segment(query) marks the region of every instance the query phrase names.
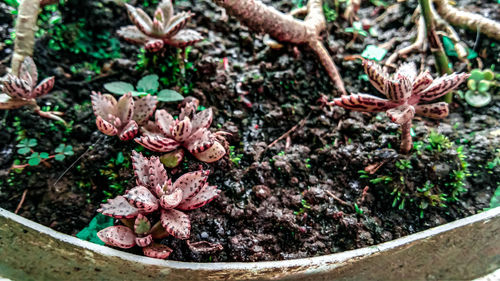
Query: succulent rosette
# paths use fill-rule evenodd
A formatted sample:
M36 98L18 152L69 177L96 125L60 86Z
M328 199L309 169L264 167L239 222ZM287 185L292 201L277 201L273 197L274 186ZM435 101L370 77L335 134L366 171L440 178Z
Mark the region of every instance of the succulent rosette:
M404 64L391 76L382 71L381 67L374 62L369 60L363 60L363 67L372 85L380 92L386 96L386 99L366 94L355 94L334 99L331 103L352 110L368 112L377 112L386 111L388 117L395 123L402 125L403 131L402 151L405 153L411 149L412 142L409 133L411 126L411 122L415 115L438 119L444 118L450 113L447 102L441 102L425 104L440 97L456 88L470 76L466 73L455 73L434 79L428 70L417 75L416 67L414 63L408 63Z
M165 169L161 163L158 157L147 158L134 151L132 157L137 186L128 191L124 196L118 196L102 205L98 212L115 218L124 219L136 218L139 215L146 215L158 211L160 215L161 224L167 233L181 239L188 239L190 235L190 230L191 226L189 217L184 211L190 210L202 207L217 197L220 192L216 186L210 186L207 182L209 171L202 170L188 173L182 175L173 183L168 177Z
M199 160L207 163L211 163L219 160L226 154L226 150L217 138L224 132L219 132L213 133L208 129L212 123L213 115L211 108L195 113L198 106L198 101L193 99L182 108L178 119L174 120L173 116L165 110L157 110L155 116L155 122L143 127L143 135L135 139L135 141L150 150L157 152L169 152L175 150L180 147L184 147Z
M119 36L132 43L144 45L147 50L151 52L155 52L161 50L166 44L175 47L184 47L192 45L204 39L197 31L183 28L194 14L187 12L182 12L174 15L173 5L171 0L163 0L158 6L152 19L142 9L134 7L125 3L129 17L134 25L122 27L118 32Z
M91 99L94 113L96 116L96 124L99 130L103 133L110 136L118 135L121 140L128 140L135 137L139 130L139 126L145 124L151 116L156 108L157 102L157 98L154 96L148 95L138 99L134 100L131 93L128 93L122 96L118 101L111 95L98 92L92 92Z

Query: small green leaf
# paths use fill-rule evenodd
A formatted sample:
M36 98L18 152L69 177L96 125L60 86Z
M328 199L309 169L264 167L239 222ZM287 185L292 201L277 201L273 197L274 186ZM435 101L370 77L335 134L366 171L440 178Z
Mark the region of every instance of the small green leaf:
M31 150L31 149L27 147L23 147L17 150L18 155L19 154L24 155L30 152Z
M46 152L42 152L39 154L41 159L48 159L49 158L49 154Z
M64 154L68 156L70 156L74 155L73 147L71 145L67 145L64 149Z
M473 69L472 71L471 69L469 80L479 81L485 79L484 74L481 70L477 69Z
M37 145L37 140L35 139L29 139L28 142L27 146L32 147L38 146Z
M484 79L485 80L492 81L495 77L495 73L491 70L490 69L486 69L486 71L485 69L483 73Z
M475 80L473 80L469 79L467 82L467 86L470 90L474 91L477 90L477 84Z
M55 150L56 153L61 153L63 152L65 148L65 144L60 144Z
M148 93L147 92L139 91L131 91L133 97L137 97L146 96Z
M36 165L40 164L41 160L40 156L38 152L33 152L35 153L32 153L28 160L28 164L31 166L38 166Z
M152 94L156 93L158 89L159 85L159 83L158 79L159 79L158 75L154 74L150 75L148 75L143 77L138 83L137 86L137 90L140 91L146 92Z
M124 156L122 152L118 152L115 162L115 164L117 164L118 165L123 163L124 161Z
M365 49L361 55L363 57L366 59L372 59L370 60L380 61L384 58L387 53L387 50L374 45L367 45Z
M485 80L480 80L482 81L479 81L477 89L479 92L484 93L488 91L490 87L490 82Z
M465 94L465 99L468 104L474 107L481 107L485 106L490 103L491 99L491 96L488 92L484 93L476 92L468 90Z
M63 154L56 154L54 158L56 161L62 161L64 160L66 156Z
M129 92L134 91L134 88L132 84L124 82L118 81L116 82L112 82L104 84L104 88L108 91L114 94L121 95L125 94Z
M181 101L185 98L182 95L175 91L167 89L161 91L157 94L157 98L159 101L166 102L172 102Z

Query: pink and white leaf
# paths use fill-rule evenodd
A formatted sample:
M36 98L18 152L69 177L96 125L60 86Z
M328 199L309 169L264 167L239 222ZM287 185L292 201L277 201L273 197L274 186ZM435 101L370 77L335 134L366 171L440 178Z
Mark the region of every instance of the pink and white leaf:
M98 232L97 235L103 242L109 245L121 248L130 248L136 245L135 240L136 236L132 230L128 227L119 225L120 226L111 226L104 229Z
M174 13L173 5L171 0L162 0L158 6L158 9L160 9L163 11L164 19L165 22L168 23L172 17Z
M192 132L196 132L199 128L205 128L205 129L209 128L212 122L213 118L213 113L211 108L209 108L195 114L192 121Z
M210 186L206 183L203 187L196 195L191 198L184 201L175 208L177 209L186 211L199 208L205 205L215 199L220 194L220 190L215 186Z
M200 170L193 172L185 173L174 182L173 187L174 190L178 189L182 190L182 202L196 195L205 184L208 178L210 171L208 170Z
M179 142L182 142L186 140L191 134L192 130L192 126L191 122L189 118L186 118L181 121L180 120L176 120L171 128L171 132L170 133L175 140Z
M6 78L3 82L3 91L8 95L15 99L28 99L32 98L32 93L31 95L32 88L28 81L23 80L9 73Z
M163 209L172 209L178 206L179 204L183 199L183 192L181 189L177 188L170 193L169 194L165 194L160 197L160 204Z
M181 29L185 27L185 26L189 20L189 19L194 15L189 12L181 12L172 17L168 23L163 33L163 38L170 38L177 34Z
M142 125L146 123L153 114L156 108L158 101L156 96L152 96L148 94L148 95L145 96L136 100L135 99L134 108L134 113L132 119L136 121L138 125Z
M407 63L405 63L400 66L397 71L395 75L396 79L401 79L401 77L405 77L411 82L412 82L416 79L417 75L417 71L415 63L411 62Z
M184 47L193 45L198 42L202 41L204 39L202 35L196 31L194 30L188 29L184 29L179 31L176 35L169 38L168 37L167 44L168 44L175 47Z
M158 128L165 136L170 137L171 137L170 130L171 132L171 128L174 124L174 119L171 114L170 114L165 110L161 109L163 110L157 110L155 114L155 118L156 124Z
M219 142L215 141L214 141L211 146L207 149L203 151L197 152L195 151L191 152L197 159L203 162L208 163L212 163L221 159L226 153L226 151L224 147ZM204 146L202 143L202 148L207 146Z
M152 151L159 152L167 152L172 151L179 147L180 143L175 140L167 137L158 136L158 135L154 136L144 135L143 136L139 138L135 138L135 141L144 147Z
M353 94L355 95L343 96L333 99L333 103L338 106L357 111L374 112L378 112L385 111L390 108L397 106L397 103L392 102L388 100L379 98L374 96L363 94Z
M158 203L158 199L153 195L149 189L143 186L136 186L130 190L124 196L128 201L132 205L146 213L150 213L158 209L159 205Z
M151 38L143 33L134 25L128 25L130 26L125 26L120 28L117 32L118 35L125 40L131 43L136 44L142 45L147 43Z
M114 115L115 113L115 106L117 102L115 98L109 94L105 94L103 95L99 92L95 92L93 91L91 95L91 100L94 113L96 116L100 116L103 118L107 118L109 114Z
M138 8L136 8L128 4L125 4L126 7L128 12L129 17L133 24L142 32L147 35L150 35L152 30L152 25L153 23L151 19L142 9Z
M415 109L413 106L404 104L406 105L404 105L398 106L398 107L387 110L387 115L391 120L393 122L397 124L402 124L406 123L412 119L414 117L415 113Z
M159 51L163 49L165 45L164 41L161 39L149 39L144 45L145 48L147 52L154 53Z
M449 108L448 103L444 102L437 102L439 103L435 103L423 105L417 105L415 108L417 116L418 115L430 118L437 119L441 119L447 117L449 113Z
M25 57L20 69L20 73L19 77L23 80L28 81L31 86L33 89L36 85L38 80L38 74L37 67L35 63L32 58L28 56L29 57Z
M454 73L450 75L445 75L434 80L431 85L424 90L420 92L420 96L421 100L426 101L430 101L440 97L444 95L458 87L462 82L466 81L470 74L466 73Z
M160 185L164 185L169 182L167 181L169 180L165 169L159 158L160 157L154 156L149 159L149 169L148 174L149 180L148 178L149 183L148 187L152 190L157 186Z
M397 80L386 80L384 86L384 92L388 99L395 102L402 102L407 100L410 98L412 91L412 82L408 78L404 76L400 76Z
M142 248L143 250L144 255L152 258L165 259L171 254L173 250L167 246L157 243L152 243L151 245Z
M137 124L134 120L130 120L126 126L122 129L119 135L120 140L125 141L132 139L136 136L139 130L139 126Z
M152 235L150 234L144 237L136 237L135 241L138 246L141 247L146 247L150 245L153 241Z
M367 60L365 59L362 63L365 72L368 76L370 82L379 92L384 93L384 86L385 82L388 78L387 75L378 64L371 60Z
M428 70L426 70L418 75L414 81L412 87L412 95L420 95L420 93L430 85L431 85L434 79L433 78Z
M188 239L190 236L191 223L190 222L189 216L181 211L174 209L164 210L166 209L161 209L161 223L167 232L173 236L179 239Z
M100 116L98 115L96 118L96 125L99 130L100 131L106 135L110 136L114 136L118 134L118 130L114 125L109 122L105 120Z
M134 114L134 100L131 93L129 92L120 97L115 107L116 109L115 108L116 113L114 115L118 117L120 120L122 124L127 124L131 119L132 121L132 117Z
M53 77L49 77L43 80L38 85L33 91L31 95L32 98L36 98L44 95L50 92L54 86L55 82L55 77L51 76Z
M117 196L116 198L107 200L107 203L101 204L101 207L96 211L105 215L120 219L123 218L132 218L136 217L139 213L139 209L138 209L130 204L125 197L121 196Z
M186 242L190 250L198 254L212 254L216 252L220 251L224 248L221 244L217 243L211 243L207 241L190 242L189 240Z

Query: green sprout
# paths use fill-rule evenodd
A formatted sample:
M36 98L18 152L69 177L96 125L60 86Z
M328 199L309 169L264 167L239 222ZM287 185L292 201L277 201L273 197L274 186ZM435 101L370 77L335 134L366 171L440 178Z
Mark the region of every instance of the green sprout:
M498 76L490 69L483 70L475 69L470 72L470 77L468 78L467 85L468 89L463 96L463 97L468 104L474 107L481 107L485 106L491 102L492 98L491 92L494 90L492 89L500 85L494 78Z

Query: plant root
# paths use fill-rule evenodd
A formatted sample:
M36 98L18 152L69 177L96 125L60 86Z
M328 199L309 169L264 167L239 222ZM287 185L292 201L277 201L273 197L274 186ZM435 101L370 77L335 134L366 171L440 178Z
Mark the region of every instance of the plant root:
M226 9L227 13L237 18L243 24L253 30L260 33L266 33L278 41L296 44L308 45L318 56L321 63L324 67L339 92L344 95L346 92L343 82L332 58L323 44L320 37L320 33L326 29L326 20L323 13L322 4L322 0L309 0L307 7L307 16L303 21L293 18L290 14L285 14L256 0L212 0L218 5Z
M487 36L496 40L500 40L500 23L489 19L480 15L460 10L448 4L448 0L434 0L436 7L437 13L445 20L453 25L473 31L479 31Z
M416 21L417 27L417 35L414 43L409 46L402 49L394 53L386 60L385 65L390 67L397 68L395 64L396 60L400 57L404 57L408 56L411 52L423 52L425 48L425 38L426 36L425 23L421 15Z

